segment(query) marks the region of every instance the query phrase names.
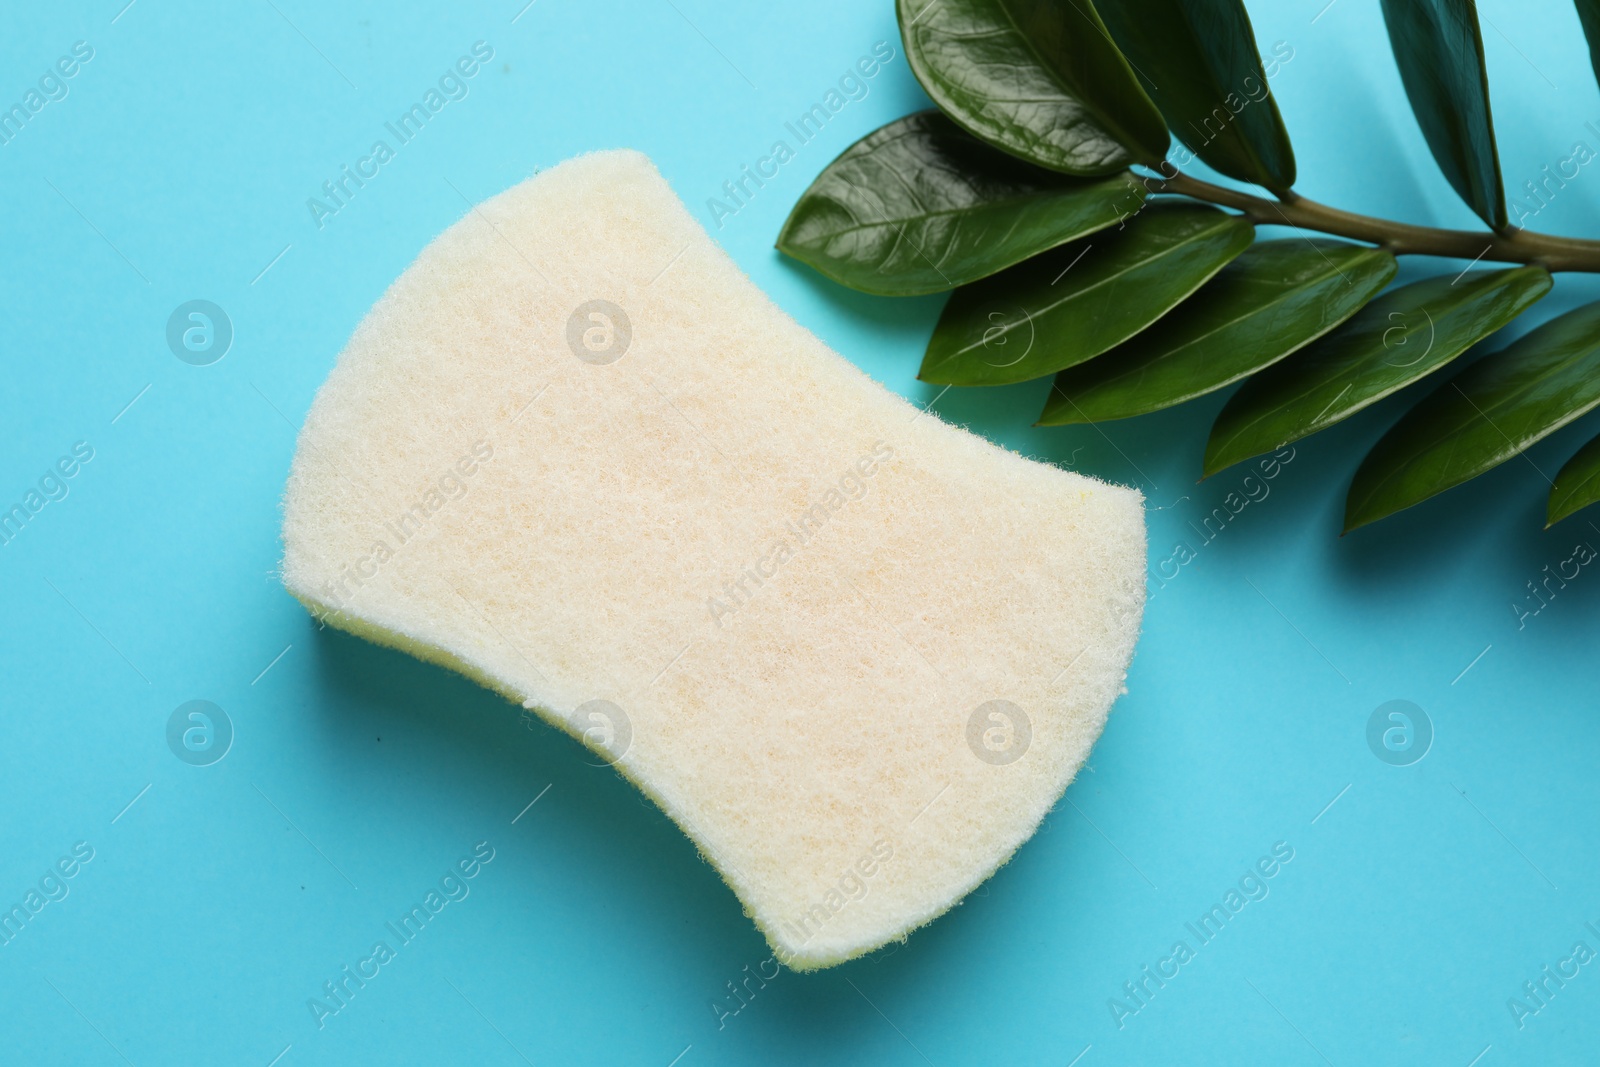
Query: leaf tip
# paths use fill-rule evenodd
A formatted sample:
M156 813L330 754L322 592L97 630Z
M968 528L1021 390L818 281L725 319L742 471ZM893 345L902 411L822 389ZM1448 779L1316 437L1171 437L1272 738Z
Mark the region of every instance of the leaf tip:
M1347 509L1343 521L1340 536L1342 538L1355 530L1368 525L1389 513L1375 515L1361 516Z
M1357 529L1377 520L1390 512L1380 512L1373 514L1365 505L1371 501L1359 503L1352 498L1356 487L1352 486L1347 493L1346 503L1341 524L1342 528L1339 536L1342 538ZM1359 479L1360 472L1356 475Z

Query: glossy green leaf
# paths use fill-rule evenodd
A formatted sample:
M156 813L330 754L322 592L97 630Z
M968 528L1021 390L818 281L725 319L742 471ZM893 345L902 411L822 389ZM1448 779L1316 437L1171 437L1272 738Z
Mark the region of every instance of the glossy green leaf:
M1503 349L1471 364L1417 404L1378 441L1356 472L1347 499L1345 527L1346 532L1409 507L1495 467L1600 404L1600 303L1593 303L1557 317Z
M1164 122L1105 29L1090 0L897 0L897 12L909 65L931 99L960 125L992 145L1046 168L1081 176L1110 174L1133 163L1159 163L1171 142Z
M1555 477L1547 505L1546 528L1600 500L1600 437L1596 437L1583 446L1560 470Z
M1468 272L1453 281L1446 275L1407 285L1374 300L1341 327L1247 381L1220 411L1206 448L1203 473L1208 476L1246 458L1272 450L1326 428L1436 370L1515 317L1549 290L1552 278L1542 267L1529 266L1516 269Z
M1296 170L1292 147L1268 83L1249 18L1241 0L1100 0L1099 9L1107 27L1175 135L1211 167L1227 175L1282 193L1294 185ZM1273 70L1283 57L1274 55Z
M1254 228L1242 218L1190 202L1151 205L1122 228L1069 244L952 294L930 340L918 377L934 384L1001 385L1038 378L1087 359L1136 334L1186 298L1250 244Z
M1591 66L1600 80L1600 0L1574 0L1587 43L1589 47Z
M1481 35L1474 0L1381 0L1394 54L1410 103L1435 160L1454 189L1481 219L1496 229L1505 229L1507 217L1501 172L1495 142Z
M1112 225L1144 204L1144 188L1125 174L1105 179L1074 179L1028 165L975 139L934 110L900 118L855 143L824 169L796 204L778 237L777 248L845 286L880 295L915 295L949 290L989 275L1067 241Z
M1289 239L1257 243L1229 264L1193 296L1143 332L1102 355L1059 373L1039 424L1059 425L1125 418L1169 407L1224 387L1284 358L1353 315L1390 281L1398 268L1394 257L1387 251L1325 239Z

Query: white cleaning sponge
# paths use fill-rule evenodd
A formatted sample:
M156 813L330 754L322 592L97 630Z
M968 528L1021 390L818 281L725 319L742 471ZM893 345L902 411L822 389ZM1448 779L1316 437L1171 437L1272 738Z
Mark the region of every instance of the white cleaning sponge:
M942 914L992 873L1035 829L1082 764L1122 686L1143 610L1144 530L1140 494L1016 456L915 408L868 378L776 308L708 237L642 154L614 150L573 159L479 205L423 251L361 322L307 415L286 490L284 582L326 622L463 672L578 735L674 818L733 888L784 963L799 970L831 965L875 948Z

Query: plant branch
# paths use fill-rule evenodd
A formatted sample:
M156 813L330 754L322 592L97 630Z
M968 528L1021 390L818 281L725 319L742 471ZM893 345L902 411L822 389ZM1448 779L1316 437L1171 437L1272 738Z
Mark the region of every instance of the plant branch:
M1152 192L1169 192L1236 209L1257 225L1286 225L1373 243L1398 255L1410 254L1540 265L1553 272L1566 271L1600 272L1600 241L1574 239L1516 230L1507 233L1462 231L1412 225L1343 211L1291 194L1280 202L1233 190L1180 173L1146 181Z

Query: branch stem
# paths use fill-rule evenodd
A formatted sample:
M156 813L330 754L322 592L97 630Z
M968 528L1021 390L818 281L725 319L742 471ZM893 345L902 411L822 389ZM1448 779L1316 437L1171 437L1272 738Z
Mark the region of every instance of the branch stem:
M1146 181L1152 192L1168 192L1239 210L1256 225L1284 225L1373 243L1397 255L1428 255L1463 259L1540 265L1553 272L1564 271L1600 272L1600 242L1546 235L1525 230L1476 232L1417 226L1348 212L1290 194L1280 201L1265 199L1179 173Z

